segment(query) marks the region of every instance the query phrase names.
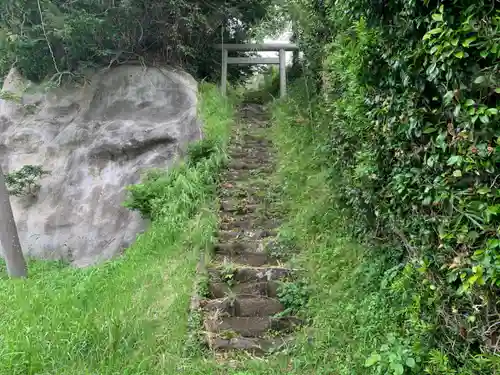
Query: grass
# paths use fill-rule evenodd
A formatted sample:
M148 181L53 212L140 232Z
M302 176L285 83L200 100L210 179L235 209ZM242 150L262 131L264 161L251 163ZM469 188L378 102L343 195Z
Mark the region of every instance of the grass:
M303 280L309 285L310 297L305 313L311 318L312 324L299 340L288 365L288 373L326 375L391 374L467 375L499 371L500 361L490 358L464 358L462 363L451 363L446 354L436 344L435 338L439 329L439 321L433 317L440 312L429 310L434 298L429 286L423 285L415 275L415 267L404 265L404 253L401 244L377 243L368 233L363 240L352 234L358 223L352 222L348 209L340 203L336 191L335 175L328 153L328 134L322 134L319 126L310 114L314 112L314 105L304 98L305 92L301 87L299 92L291 91L290 100L276 103L273 107L274 127L272 138L279 153L276 185L281 187L280 201L287 214L287 221L280 234L284 242L297 246L294 262L303 269ZM255 374L279 374L271 367ZM435 314L425 317L421 314Z
M306 312L313 322L311 326L299 341L288 369L289 373L304 374L349 374L376 373L364 366L366 358L386 340L387 333L400 331L394 317L395 305L386 291L381 288L384 270L394 266L397 253L387 249L370 248L351 237L348 227L336 206L334 193L331 188L329 165L322 164L321 151L317 146L323 142L317 140L313 128L297 123L297 118L303 117L293 109L293 103L279 103L273 107L274 129L273 138L278 150L278 172L276 184L282 186L281 201L287 212L287 223L281 230L282 238L298 247L300 251L293 260L304 269L304 280L309 285L310 297Z
M208 157L190 167L183 165L154 181L155 186L162 185L151 203L156 217L149 230L140 236L121 258L97 266L84 269L73 269L56 262L30 261L30 277L26 281L2 279L0 285L0 374L11 375L44 374L149 374L176 374L183 369L191 374L207 374L194 360L189 364L184 357L187 328L188 309L196 266L200 252L211 246L217 225L216 213L213 206L216 177L223 163L234 109L230 102L220 97L214 86L202 85L200 114L204 121L204 133L217 148ZM194 347L187 351L194 357L198 355Z
M293 264L303 269L301 280L307 285L309 300L302 314L310 318L311 326L298 333L296 345L288 352L268 359L248 360L238 369L217 365L188 339L188 308L200 252L212 245L218 221L214 207L215 178L225 159L225 151L234 114L232 105L220 97L213 86L202 86L202 110L208 142L192 147L193 157L173 171L158 174L132 189L131 207L154 219L152 225L120 259L82 270L75 270L56 262L30 262L30 279L25 281L0 279L0 375L41 374L104 375L119 374L254 375L303 374L307 375L410 374L444 375L486 373L479 371L452 372L440 351L428 351L428 337L423 333L429 326L415 332L414 325L420 322L418 305L422 291L407 285L407 275L400 271L401 250L388 244L365 243L352 236L350 223L335 194L335 179L321 147L326 138L315 130L314 123L295 101L279 102L273 106L274 127L271 136L278 150L278 169L272 191L278 190L276 206L284 209L286 220L280 231L281 244L279 251L293 256ZM303 302L292 298L290 306L301 306ZM304 296L291 286L300 300ZM298 97L298 103L308 103Z

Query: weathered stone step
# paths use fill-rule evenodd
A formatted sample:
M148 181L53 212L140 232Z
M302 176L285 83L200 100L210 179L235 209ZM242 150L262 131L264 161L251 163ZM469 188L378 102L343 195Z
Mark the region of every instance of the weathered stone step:
M265 166L264 164L260 163L251 163L246 161L240 160L233 160L229 163L228 167L229 169L238 170L258 170Z
M248 144L243 144L236 147L231 147L228 151L229 156L234 159L236 158L243 159L249 156L249 155L262 157L264 160L268 160L272 158L272 153L268 147L260 145L251 144L247 145Z
M205 329L209 332L215 333L230 332L238 334L244 337L261 337L270 331L282 332L280 331L291 332L299 325L299 319L288 317L281 318L265 317L255 316L257 317L207 317L204 322Z
M231 280L235 282L242 283L278 280L291 275L292 271L288 268L271 266L272 267L238 267L232 271ZM212 282L224 282L227 278L227 274L228 270L223 267L214 267L212 268L208 268L208 273Z
M269 264L274 265L278 264L277 260L264 253L260 252L244 251L232 253L216 253L214 256L214 262L221 263L225 263L230 262L235 264L252 266L253 267L260 267Z
M250 213L254 212L259 206L258 204L254 204L248 203L243 200L239 199L241 200L226 200L221 202L221 210L227 212Z
M278 261L266 253L259 250L258 242L238 241L232 241L234 242L220 243L214 246L214 261L220 263L225 262L229 262L242 265L247 265L253 267L260 267L266 265L277 265Z
M257 296L251 297L223 298L202 301L201 305L204 311L211 313L217 313L226 316L247 317L258 316L262 317L271 316L283 311L284 309L282 304L277 299Z
M259 355L278 350L284 346L287 342L292 340L282 337L263 338L243 337L241 336L229 338L222 337L219 335L211 334L208 340L208 345L210 349L218 351L244 351Z
M229 221L224 221L219 224L219 229L226 231L236 230L234 229L248 231L252 229L255 230L262 230L260 229L272 230L277 228L281 225L279 222L273 219L254 218L250 216L245 215L241 216L234 217L235 220Z
M253 204L257 202L262 200L262 197L266 195L266 190L262 188L256 187L246 186L248 187L232 188L225 188L221 193L222 198L229 199L233 199L238 198L242 200L245 200Z
M257 240L265 238L277 236L277 231L273 230L261 229L251 231L237 230L220 230L217 235L221 242L233 241L240 239Z
M237 146L239 146L251 143L251 144L255 144L261 147L265 148L269 148L270 144L271 146L271 141L267 139L263 138L263 136L258 134L252 134L249 133L245 134L240 134L240 136L232 139L231 145L232 147Z
M252 175L252 173L269 173L275 170L273 165L267 164L251 164L236 162L232 162L228 167L228 176L236 177L240 178L244 177L248 177Z
M237 217L230 221L222 221L219 225L220 229L228 231L229 230L236 229L240 229L249 230L252 226L252 218L243 216L241 217Z
M259 282L255 282L241 283L231 286L224 282L213 282L209 283L209 296L214 299L219 298L223 298L229 296L241 297L258 296L276 298L279 285L279 283L275 281L263 281Z
M248 149L237 149L235 150L229 150L229 156L234 160L252 160L265 162L269 160L271 156L265 149L260 150Z

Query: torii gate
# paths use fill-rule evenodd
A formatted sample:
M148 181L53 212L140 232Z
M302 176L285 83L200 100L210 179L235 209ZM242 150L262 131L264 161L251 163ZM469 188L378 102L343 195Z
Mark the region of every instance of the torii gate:
M267 44L218 44L214 47L219 50L222 50L222 63L221 86L221 91L223 95L226 95L227 83L227 64L274 64L279 65L280 87L280 97L286 97L286 68L285 51L298 51L299 49L297 45L290 43L269 43ZM279 57L228 57L228 51L253 51L257 52L262 51L279 51Z

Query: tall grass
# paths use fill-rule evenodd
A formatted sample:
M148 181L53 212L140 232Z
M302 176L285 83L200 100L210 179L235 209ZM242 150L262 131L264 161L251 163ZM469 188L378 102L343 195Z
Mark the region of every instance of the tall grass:
M296 260L305 270L304 274L311 291L307 312L313 323L307 339L300 345L293 361L293 368L296 373L327 374L369 374L372 370L364 367L365 359L384 342L387 333L398 331L397 322L394 318L394 306L389 297L380 287L384 271L397 263L388 248L385 253L375 248L367 249L367 245L353 239L340 209L336 203L335 191L333 190L330 166L324 162L322 146L325 140L321 134L317 134L312 120L303 105L303 98L298 97L275 105L273 110L274 124L273 138L278 150L279 182L283 186L282 199L286 208L288 219L286 226L282 230L282 235L301 249Z
M298 83L290 92L288 100L275 103L273 109L274 132L272 136L278 151L278 185L282 187L281 199L287 211L287 223L280 233L287 243L294 243L299 249L295 260L304 270L304 278L309 285L311 294L306 313L312 320L311 329L296 349L289 372L299 374L336 374L341 375L364 374L392 374L467 375L498 372L499 361L489 356L463 357L461 363L453 363L437 345L435 337L439 327L438 323L431 324L433 316L421 316L425 306L432 306L433 300L432 288L417 281L413 267L405 266L401 244L377 241L375 233L359 234L360 223L354 222L350 209L339 196L337 173L331 159L330 135L323 124L331 125L329 117L320 115L322 108L307 96L307 86Z
M214 151L193 166L180 165L174 170L147 181L134 190L144 192L151 188L155 193L147 197L154 213L152 225L120 258L100 265L83 269L73 269L56 263L30 262L30 278L24 281L4 279L0 281L0 374L11 375L46 374L174 374L186 367L186 361L182 358L187 332L187 318L190 294L199 253L212 244L217 221L213 204L216 178L225 158L225 151L234 114L233 104L219 95L214 86L202 84L200 114L203 119L206 138L214 147ZM195 374L199 369L193 368L188 373Z

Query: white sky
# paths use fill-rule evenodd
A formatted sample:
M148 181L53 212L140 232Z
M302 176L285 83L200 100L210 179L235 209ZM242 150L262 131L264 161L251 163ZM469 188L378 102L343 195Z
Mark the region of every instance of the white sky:
M292 32L288 31L282 34L277 38L276 39L268 38L264 38L264 43L289 43L292 35ZM278 57L278 52L259 52L258 54L263 57ZM286 52L286 57L287 65L291 64L293 52L289 51Z

